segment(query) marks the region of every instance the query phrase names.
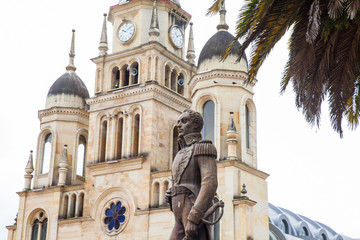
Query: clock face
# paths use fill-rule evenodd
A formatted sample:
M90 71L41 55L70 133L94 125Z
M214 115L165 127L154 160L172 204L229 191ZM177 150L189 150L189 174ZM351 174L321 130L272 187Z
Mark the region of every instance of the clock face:
M119 36L120 41L125 42L129 41L133 36L135 32L135 28L134 24L130 22L125 22L127 23L122 24L119 29L118 34L118 38Z
M173 26L170 31L170 37L172 41L172 42L176 47L180 48L182 46L183 42L183 35L181 29L177 26Z

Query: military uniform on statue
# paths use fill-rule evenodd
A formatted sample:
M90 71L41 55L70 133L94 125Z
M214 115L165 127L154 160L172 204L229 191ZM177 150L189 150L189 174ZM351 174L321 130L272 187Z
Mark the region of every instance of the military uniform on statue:
M178 121L179 139L180 150L175 157L172 168L173 187L167 191L166 198L170 205L175 217L175 224L169 240L195 239L204 240L209 240L213 239L213 228L209 225L204 223L203 218L212 218L212 215L206 216L205 214L212 205L212 201L215 195L218 183L217 182L216 149L211 141L201 140L201 136L200 132L203 125L203 120L200 114L191 110L185 110L180 116Z

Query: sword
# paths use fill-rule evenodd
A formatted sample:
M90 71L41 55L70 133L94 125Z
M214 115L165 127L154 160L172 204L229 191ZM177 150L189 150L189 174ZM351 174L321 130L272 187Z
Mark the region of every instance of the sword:
M222 217L224 212L223 207L224 209L224 203L221 199L219 202L217 202L210 207L206 212L201 220L200 225L199 223L198 228L202 226L204 224L213 225L217 223ZM218 208L221 208L221 211L217 219L213 222L211 222L205 219L207 218L215 212ZM186 236L181 240L190 240L193 238L189 236Z

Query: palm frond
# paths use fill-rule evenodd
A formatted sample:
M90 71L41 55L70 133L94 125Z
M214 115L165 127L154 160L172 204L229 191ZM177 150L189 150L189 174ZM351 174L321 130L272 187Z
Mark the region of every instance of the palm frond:
M328 6L328 13L330 17L330 18L335 19L339 17L342 13L345 6L345 1L347 0L330 0Z
M321 13L319 5L319 0L315 0L311 5L309 13L309 17L308 26L306 33L306 39L309 43L313 43L318 35L319 34L320 24L320 13Z
M354 130L359 124L360 116L360 83L359 79L358 79L354 89L354 93L352 97L350 98L349 99L347 103L347 109L345 113L345 114L347 117L348 123L350 128Z
M217 11L218 13L223 2L225 2L225 0L214 0L213 4L212 5L208 10L206 15L210 15L211 16L217 13Z
M346 7L347 13L348 15L350 20L354 19L357 16L360 9L360 1L358 0L348 0L347 9Z

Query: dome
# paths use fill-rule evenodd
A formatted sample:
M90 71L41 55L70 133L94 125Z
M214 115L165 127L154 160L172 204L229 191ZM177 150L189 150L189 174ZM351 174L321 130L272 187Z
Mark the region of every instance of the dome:
M238 50L242 45L237 41L232 49L230 54L224 61L220 61L222 56L224 53L227 47L231 42L233 40L234 36L227 31L219 31L211 37L204 46L201 52L199 57L198 64L199 71L207 71L215 69L225 69L241 71L247 71L247 59L245 53L243 55L240 62L236 62Z
M47 97L46 104L46 108L57 107L65 107L78 108L85 109L86 107L85 99L89 97L89 93L85 85L81 79L77 75L74 71L68 71L61 76L54 82L49 91Z

